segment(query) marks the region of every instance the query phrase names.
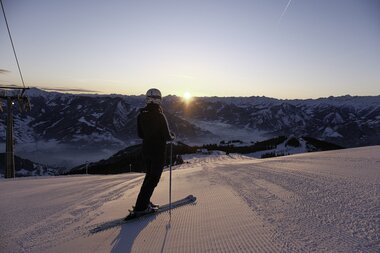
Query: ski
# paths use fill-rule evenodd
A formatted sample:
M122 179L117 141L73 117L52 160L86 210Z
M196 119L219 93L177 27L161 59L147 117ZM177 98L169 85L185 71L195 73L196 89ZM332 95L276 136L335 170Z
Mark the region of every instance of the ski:
M154 212L145 214L135 218L127 220L126 221L124 216L124 218L120 218L103 223L90 230L90 233L94 234L95 233L101 232L109 229L115 227L125 224L135 222L141 219L142 219L165 212L170 210L170 204L166 204L161 206ZM173 209L189 204L197 202L196 201L196 197L192 195L190 195L182 199L172 202L171 207Z

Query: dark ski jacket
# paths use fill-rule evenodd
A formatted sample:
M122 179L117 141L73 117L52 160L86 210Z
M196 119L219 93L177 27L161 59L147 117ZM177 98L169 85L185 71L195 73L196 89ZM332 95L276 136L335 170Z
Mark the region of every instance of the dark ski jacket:
M143 139L143 154L149 156L163 156L165 152L166 141L174 140L174 134L171 133L168 126L167 120L160 106L156 104L150 103L145 107L141 109L139 114L137 118L137 124L138 136Z

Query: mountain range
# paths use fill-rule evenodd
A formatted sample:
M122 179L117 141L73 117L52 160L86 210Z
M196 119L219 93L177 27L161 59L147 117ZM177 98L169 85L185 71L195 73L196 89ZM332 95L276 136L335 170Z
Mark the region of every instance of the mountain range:
M163 100L163 107L172 131L176 133L177 140L193 145L216 143L221 141L240 140L253 143L280 135L308 136L327 141L346 147L353 147L380 144L380 96L348 96L299 100L286 100L263 97L205 97L193 98L189 103L176 96L166 96ZM18 113L17 104L14 108L15 117L14 121L16 152L27 158L37 157L37 161L45 162L59 166L70 166L83 163L83 155L89 160L97 160L102 157L106 157L123 148L140 143L136 130L136 118L140 109L145 103L145 96L67 94L55 92L48 92L33 88L27 91L32 105L31 113ZM0 122L0 141L5 144L5 126L6 114L2 112ZM52 159L63 162L52 163ZM91 157L95 152L97 157Z

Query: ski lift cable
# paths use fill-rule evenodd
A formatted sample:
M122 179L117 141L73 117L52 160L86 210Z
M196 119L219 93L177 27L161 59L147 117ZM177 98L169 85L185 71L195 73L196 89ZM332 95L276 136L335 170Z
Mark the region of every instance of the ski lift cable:
M15 57L19 72L24 89L25 87L25 85L23 77L20 66L17 56L16 52L12 38L10 30L6 16L2 0L0 0L1 5L3 14L5 21L8 33L11 43L13 51Z

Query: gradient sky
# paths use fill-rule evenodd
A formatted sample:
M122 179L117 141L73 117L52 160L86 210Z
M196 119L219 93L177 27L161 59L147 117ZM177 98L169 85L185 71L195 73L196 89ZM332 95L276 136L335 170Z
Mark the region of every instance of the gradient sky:
M280 98L312 98L350 94L355 95L380 95L380 0L292 0L284 13L289 0L231 0L151 1L101 0L3 0L3 2L24 77L27 86L79 88L99 91L104 93L141 94L151 87L157 87L166 95L171 94L182 95L186 90L196 96L266 96ZM21 84L3 16L0 17L0 84Z

